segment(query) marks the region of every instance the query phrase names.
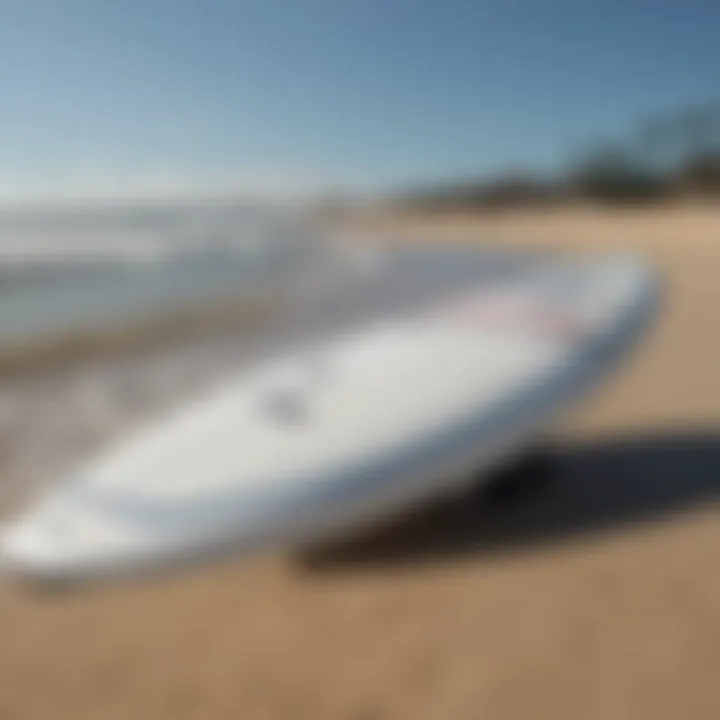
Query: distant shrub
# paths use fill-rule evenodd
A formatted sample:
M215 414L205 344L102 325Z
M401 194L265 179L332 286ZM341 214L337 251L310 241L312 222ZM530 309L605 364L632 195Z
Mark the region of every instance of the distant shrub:
M713 195L720 195L720 152L716 153L709 153L695 156L686 160L678 170L675 181L680 190L696 194Z
M574 198L614 204L658 202L681 194L720 196L720 105L709 104L650 119L631 131L626 142L595 146L589 153L572 163L556 178L523 172L498 176L494 178L441 184L406 193L398 199L399 206L424 211L437 211L457 209L483 209L544 205Z
M478 209L512 207L522 205L540 205L555 201L559 192L557 184L545 179L522 175L512 175L488 181L469 181L444 185L408 193L399 198L399 204L405 207L419 209L425 211L438 211L458 209Z

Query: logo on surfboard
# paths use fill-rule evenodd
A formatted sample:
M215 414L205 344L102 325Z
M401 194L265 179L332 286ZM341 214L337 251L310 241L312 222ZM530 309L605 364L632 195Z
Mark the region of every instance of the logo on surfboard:
M580 340L590 332L589 322L580 313L570 307L564 307L542 295L542 293L523 288L504 288L464 295L444 306L440 314L442 318L456 324L492 332L505 332L538 335L574 342Z

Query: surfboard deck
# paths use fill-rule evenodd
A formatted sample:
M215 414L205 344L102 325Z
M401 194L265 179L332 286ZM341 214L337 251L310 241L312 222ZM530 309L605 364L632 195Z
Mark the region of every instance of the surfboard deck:
M466 288L416 312L398 313L256 363L233 380L166 419L143 428L88 463L12 524L1 541L4 564L21 575L61 580L86 578L172 565L231 548L247 550L311 542L345 532L437 493L444 493L531 441L565 406L591 389L636 342L656 311L659 289L654 273L638 260L622 258L550 263L518 277Z

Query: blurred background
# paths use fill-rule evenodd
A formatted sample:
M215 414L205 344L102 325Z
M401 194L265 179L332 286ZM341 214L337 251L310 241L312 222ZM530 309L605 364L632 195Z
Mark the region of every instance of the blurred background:
M2 0L0 9L0 506L8 513L93 450L153 414L180 402L233 371L258 347L255 337L321 288L344 280L337 250L350 238L435 247L457 242L524 250L633 250L658 265L668 290L663 315L650 341L604 392L567 420L548 449L553 467L515 469L510 489L482 502L436 506L315 564L265 558L143 584L48 600L0 585L0 716L91 718L443 718L716 718L720 713L719 527L715 504L720 486L720 341L714 309L720 305L720 4L701 0L514 1L440 0L124 0Z

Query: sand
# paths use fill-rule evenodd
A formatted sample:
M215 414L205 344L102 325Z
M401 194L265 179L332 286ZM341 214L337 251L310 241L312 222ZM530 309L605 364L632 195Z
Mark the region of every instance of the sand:
M720 490L720 335L715 310L720 304L720 211L695 207L655 211L554 210L479 217L387 218L359 225L411 235L419 241L492 239L515 245L637 249L653 257L667 277L668 303L657 330L631 364L600 394L566 421L555 451L555 478L536 479L483 502L440 505L313 564L282 556L230 563L156 580L57 596L37 596L5 583L0 588L0 718L179 718L516 719L720 718L720 524L714 501Z

